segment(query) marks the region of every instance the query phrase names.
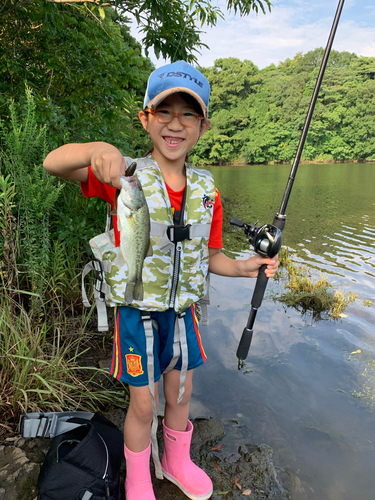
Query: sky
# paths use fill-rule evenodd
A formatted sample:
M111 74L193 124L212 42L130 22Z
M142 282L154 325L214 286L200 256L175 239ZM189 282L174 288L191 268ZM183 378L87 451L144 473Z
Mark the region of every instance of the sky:
M305 53L318 47L325 47L328 38L339 1L335 0L273 0L273 9L265 15L253 13L245 17L231 15L225 9L226 2L222 0L213 0L212 3L219 6L225 15L225 21L220 20L215 28L204 28L205 33L201 37L202 41L208 45L210 49L203 49L198 57L199 66L208 67L213 66L216 59L230 57L236 57L242 60L249 59L261 69L273 63L276 64L288 58L292 59L299 51ZM358 55L367 56L375 56L375 0L346 0L343 9L333 46L334 50L354 52ZM156 59L154 55L150 53L150 57L157 67L162 66L166 61ZM134 24L131 33L139 40L141 39Z

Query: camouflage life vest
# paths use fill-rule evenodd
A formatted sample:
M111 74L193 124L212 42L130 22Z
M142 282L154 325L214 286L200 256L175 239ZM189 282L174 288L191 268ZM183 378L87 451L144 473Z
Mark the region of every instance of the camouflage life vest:
M148 204L151 222L151 239L153 255L145 258L142 276L144 295L144 301L134 301L130 306L146 311L155 310L162 311L172 307L178 314L206 295L208 284L208 244L215 198L215 188L212 176L208 171L186 166L186 200L183 225L176 229L173 223L172 210L167 189L158 165L150 158L137 159L136 174L140 181ZM125 305L124 298L128 269L119 246L115 247L113 229L91 239L90 244L96 260L86 266L83 278L92 268L98 272L98 279L95 286L97 302L104 299L108 306ZM128 166L135 160L125 157ZM85 302L85 295L83 287L83 297Z

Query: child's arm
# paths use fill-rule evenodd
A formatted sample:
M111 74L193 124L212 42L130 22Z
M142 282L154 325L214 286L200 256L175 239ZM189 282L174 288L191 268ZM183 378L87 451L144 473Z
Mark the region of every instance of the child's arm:
M258 255L256 255L245 260L235 260L226 256L218 249L209 248L209 271L217 275L236 277L257 277L259 268L264 264L268 264L265 273L269 279L274 276L279 265L278 256L273 257L272 259L268 258L263 258Z
M104 142L93 142L81 144L68 144L58 148L48 154L43 164L45 169L52 175L83 182L87 182L88 174L87 166L91 165L93 173L102 182L120 188L119 176L124 175L126 168L126 163L121 153L116 147Z

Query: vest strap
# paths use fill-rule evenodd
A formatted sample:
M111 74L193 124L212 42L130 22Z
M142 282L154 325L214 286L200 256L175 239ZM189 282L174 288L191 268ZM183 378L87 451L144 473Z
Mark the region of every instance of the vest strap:
M175 366L180 356L180 344L179 331L175 324L174 334L173 345L173 356L169 364L165 370L164 369L163 375L168 372L172 370Z
M180 377L180 382L179 395L177 403L179 404L182 400L185 389L185 385L188 363L188 352L186 335L186 331L184 317L187 313L183 312L178 314L175 328L178 328L181 348L182 358L182 363Z
M155 468L155 474L158 479L163 479L163 475L159 456L157 438L157 432L158 424L157 411L155 399L154 365L153 344L154 346L153 321L150 313L146 311L142 311L141 313L146 339L147 366L149 393L150 391L152 405L153 415L151 430L151 439L152 455Z
M108 331L108 325L107 312L105 300L105 295L110 292L110 287L104 280L104 273L110 272L113 263L109 261L102 261L97 259L88 263L85 267L82 274L82 296L84 307L92 307L87 297L84 280L88 273L92 271L96 271L96 280L94 286L94 299L96 304L98 320L98 331Z
M210 284L210 273L208 273L207 280L207 291L205 295L202 299L199 300L199 304L201 308L201 322L202 326L208 326L209 324L208 311L208 307L206 306L210 305L210 298L209 294Z

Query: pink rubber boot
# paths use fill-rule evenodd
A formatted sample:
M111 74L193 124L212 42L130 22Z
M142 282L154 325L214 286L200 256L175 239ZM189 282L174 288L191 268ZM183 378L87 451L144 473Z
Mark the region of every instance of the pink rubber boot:
M131 451L124 445L124 451L126 462L125 496L127 500L156 500L153 490L150 471L150 465L151 443L144 451L137 453Z
M186 432L172 430L166 427L163 419L164 447L164 451L161 463L164 477L175 484L183 491L186 496L192 500L206 500L211 497L213 490L212 481L206 473L191 461L190 454L190 446L193 430L192 422L188 421Z

